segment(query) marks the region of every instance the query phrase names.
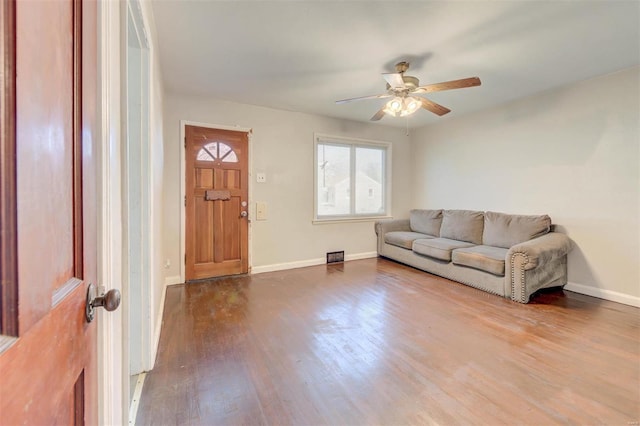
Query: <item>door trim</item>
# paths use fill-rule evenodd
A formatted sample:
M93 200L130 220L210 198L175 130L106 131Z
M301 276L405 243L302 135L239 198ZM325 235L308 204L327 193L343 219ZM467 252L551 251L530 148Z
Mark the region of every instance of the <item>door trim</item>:
M119 155L121 140L121 90L120 86L121 70L121 6L119 2L99 2L97 6L98 45L97 50L98 72L97 85L98 137L100 141L97 155L98 169L98 203L99 207L98 222L98 279L101 284L107 286L118 286L122 276L121 253L122 249L121 230L121 185L120 166L121 160ZM124 306L108 315L101 315L98 325L98 421L100 425L125 424L128 419L128 395L123 394L128 385L123 376L124 339L123 326Z
M253 217L252 170L252 142L253 130L249 127L214 124L185 120L180 120L180 138L178 142L180 147L180 196L179 200L180 210L180 250L179 254L180 276L180 284L185 282L186 231L186 207L184 202L186 195L186 166L185 127L189 126L204 127L208 128L241 132L247 133L248 153L248 196L249 200L248 233L248 273L251 274L252 264L252 221Z
M123 307L127 313L124 318L126 339L128 343L128 361L129 375L151 370L154 363L153 301L155 300L151 252L153 235L152 230L154 218L152 213L151 180L150 110L150 53L149 32L138 0L126 0L123 5L122 28L123 33L122 62L122 86L122 149L123 217L123 253L130 253L123 257L123 280L121 285L123 293ZM138 81L132 84L130 80L130 71L136 74ZM139 232L140 238L139 245L133 236L135 232ZM132 198L137 201L135 208L131 203ZM133 98L133 108L130 97L133 92ZM133 195L134 188L140 191Z

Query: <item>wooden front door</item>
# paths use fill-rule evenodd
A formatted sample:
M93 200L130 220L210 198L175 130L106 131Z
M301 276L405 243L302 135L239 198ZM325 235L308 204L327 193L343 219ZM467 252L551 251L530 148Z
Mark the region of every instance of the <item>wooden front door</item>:
M2 28L2 164L0 179L2 230L0 242L0 267L2 278L2 335L0 341L0 424L96 424L98 419L97 400L97 353L96 322L87 323L85 319L85 302L88 283L97 284L96 201L95 156L97 152L96 113L96 2L75 0L22 1L2 0L0 17Z
M187 281L248 272L248 133L193 126L186 126L185 131L186 163L186 277Z

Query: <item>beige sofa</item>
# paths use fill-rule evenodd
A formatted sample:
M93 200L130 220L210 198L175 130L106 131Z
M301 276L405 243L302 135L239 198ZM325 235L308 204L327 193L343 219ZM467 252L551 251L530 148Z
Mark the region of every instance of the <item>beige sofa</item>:
M512 215L503 213L461 210L417 210L411 210L409 219L379 221L374 224L377 237L377 249L379 255L470 286L523 303L528 303L532 294L542 288L564 286L567 281L567 254L572 248L571 240L564 234L551 231L551 220L548 215L536 216Z

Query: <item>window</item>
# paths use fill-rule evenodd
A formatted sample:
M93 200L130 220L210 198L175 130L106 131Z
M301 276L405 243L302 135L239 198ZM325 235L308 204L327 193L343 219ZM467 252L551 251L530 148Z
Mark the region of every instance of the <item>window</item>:
M198 161L205 161L212 162L218 159L223 162L239 162L236 154L227 144L220 142L211 142L202 147L198 153L196 159Z
M315 221L343 220L348 219L362 219L389 215L389 195L387 190L390 173L390 144L385 143L316 135L315 142Z

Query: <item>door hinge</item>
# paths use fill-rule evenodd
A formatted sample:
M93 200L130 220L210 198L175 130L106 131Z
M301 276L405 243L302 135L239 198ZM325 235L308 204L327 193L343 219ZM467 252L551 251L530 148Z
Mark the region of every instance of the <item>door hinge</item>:
M186 149L187 143L187 139L185 136L184 141L184 146Z
M184 198L184 205L186 208L186 201L187 203L186 197L185 195Z
M186 265L187 259L186 260L187 257L185 252L184 258L184 262Z

